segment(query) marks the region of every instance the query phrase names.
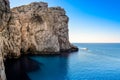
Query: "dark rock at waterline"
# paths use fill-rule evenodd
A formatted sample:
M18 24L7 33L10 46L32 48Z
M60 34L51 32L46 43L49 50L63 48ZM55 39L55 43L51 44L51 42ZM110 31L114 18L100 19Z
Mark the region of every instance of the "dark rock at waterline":
M76 52L80 49L75 46L73 46L69 49L62 49L60 50L61 54L63 52Z

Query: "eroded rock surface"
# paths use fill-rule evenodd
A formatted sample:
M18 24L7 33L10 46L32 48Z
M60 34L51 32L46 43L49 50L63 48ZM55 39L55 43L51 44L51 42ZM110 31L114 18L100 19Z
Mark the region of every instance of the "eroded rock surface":
M29 51L33 54L56 54L62 51L72 51L77 50L77 48L70 44L68 34L68 22L69 18L66 15L64 9L63 9L60 7L52 7L48 8L48 4L43 2L35 2L28 5L25 5L11 9L11 11L10 12L9 6L5 7L6 11L5 10L4 15L0 15L4 18L1 19L3 19L1 23L2 26L0 26L2 45L2 52L5 57L9 57L10 58L15 57L19 57L22 53L27 54L28 50ZM5 0L5 5L8 4L10 3Z
M13 43L14 47L13 45L11 49L10 47L10 51L15 51L13 52L9 52L14 56L19 56L21 52L33 51L33 55L34 54L49 54L58 53L61 51L67 51L74 50L76 48L70 44L68 34L68 22L69 18L66 15L64 9L63 9L60 7L52 7L48 8L48 4L43 2L35 2L28 5L25 5L11 9L12 15L9 24L10 40L11 42L9 43ZM38 53L34 53L34 52L38 51L36 52ZM74 49L70 49L73 48L75 48Z
M78 49L78 48L70 44L68 34L69 30L68 29L68 23L69 19L66 15L66 13L64 9L60 7L51 7L49 8L47 3L41 2L35 2L28 5L24 5L19 7L16 7L10 10L9 3L9 1L7 0L0 0L0 80L4 80L6 79L4 71L3 58L13 58L20 57L22 53L23 54L28 54L28 52L31 52L33 54L59 54L60 52L69 51L77 51Z
M5 52L4 54L4 50L5 46L4 45L7 39L6 39L8 36L7 32L8 33L7 27L8 29L8 24L10 16L10 12L9 1L7 0L0 0L0 80L6 80L5 72L4 67L3 59Z

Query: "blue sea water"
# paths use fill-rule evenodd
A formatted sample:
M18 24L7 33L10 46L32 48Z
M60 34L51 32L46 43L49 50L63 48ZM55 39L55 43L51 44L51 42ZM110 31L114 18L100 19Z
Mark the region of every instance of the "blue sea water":
M67 54L69 55L53 56L39 56L31 57L31 58L39 63L39 70L34 71L32 72L28 72L27 74L31 80L120 80L120 44L114 43L109 44L107 43L92 43L75 43L74 45L78 46L80 48L88 48L88 50L80 50L77 52Z

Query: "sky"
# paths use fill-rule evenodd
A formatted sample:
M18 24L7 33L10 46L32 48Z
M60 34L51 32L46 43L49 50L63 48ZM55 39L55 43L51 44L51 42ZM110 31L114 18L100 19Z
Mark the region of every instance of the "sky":
M120 43L120 0L10 0L11 5L11 8L14 7L31 3L32 2L36 2L34 1L41 2L39 1L47 2L49 6L49 7L54 6L60 6L66 10L66 13L69 18L69 36L70 42L81 43Z

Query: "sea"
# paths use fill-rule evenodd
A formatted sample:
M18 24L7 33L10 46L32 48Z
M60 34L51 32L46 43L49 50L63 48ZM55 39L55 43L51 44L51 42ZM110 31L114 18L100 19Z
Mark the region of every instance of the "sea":
M8 80L120 80L120 43L72 43L79 48L79 51L77 52L69 53L65 53L60 55L52 56L32 56L24 57L15 61L8 61L6 65L5 64L6 70L6 75Z

